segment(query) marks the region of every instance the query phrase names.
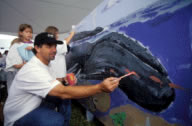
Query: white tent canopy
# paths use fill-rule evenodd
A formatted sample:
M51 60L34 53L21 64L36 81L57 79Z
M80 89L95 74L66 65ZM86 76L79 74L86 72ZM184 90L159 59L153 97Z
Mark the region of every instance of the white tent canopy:
M32 25L34 34L36 34L42 32L47 26L52 25L53 25L59 28L60 32L61 33L65 33L70 31L72 25L76 25L95 8L102 0L0 0L0 33L15 35L17 34L18 26L23 23L27 23Z
M33 33L36 34L41 32L44 31L47 26L52 25L58 27L60 31L60 40L64 39L67 34L63 34L70 31L72 25L76 25L93 10L103 1L101 0L0 0L0 34L15 35L13 36L0 35L0 52L4 52L7 49L9 49L10 44L14 37L15 36L17 36L17 31L20 24L25 23L32 25L33 29Z

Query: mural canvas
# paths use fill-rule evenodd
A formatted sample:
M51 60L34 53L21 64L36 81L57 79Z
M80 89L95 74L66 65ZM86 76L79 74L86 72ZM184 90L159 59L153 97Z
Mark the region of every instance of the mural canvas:
M76 27L78 32L74 37L71 44L71 50L67 57L67 62L68 72L73 72L77 75L79 85L86 84L95 84L107 77L111 76L120 77L126 74L130 75L121 79L119 88L110 94L105 93L84 99L78 100L82 105L89 110L103 123L107 126L155 126L181 126L192 126L192 77L192 14L192 0L151 0L147 1L131 0L105 0L88 16ZM125 13L119 13L123 11Z

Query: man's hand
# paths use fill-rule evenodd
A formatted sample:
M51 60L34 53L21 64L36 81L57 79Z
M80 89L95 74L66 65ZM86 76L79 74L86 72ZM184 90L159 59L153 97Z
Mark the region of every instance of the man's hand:
M71 85L71 86L76 84L77 83L77 79L75 75L72 73L68 73L66 77L63 78L63 82L64 80L66 84ZM70 76L71 76L71 77L70 78Z
M116 90L114 89L118 87L120 79L119 78L109 77L110 78L106 78L103 82L101 82L100 86L102 91L104 92L108 92L108 93L113 91Z

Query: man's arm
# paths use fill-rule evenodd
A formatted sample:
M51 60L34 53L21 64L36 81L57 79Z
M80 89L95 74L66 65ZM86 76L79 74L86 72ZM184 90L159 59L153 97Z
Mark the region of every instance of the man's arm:
M116 78L111 77L104 80L104 81L98 84L94 85L78 86L65 86L61 84L58 85L53 88L49 93L49 95L54 96L61 97L59 98L66 99L75 99L82 98L94 95L98 93L105 92L112 92L117 86L118 88L119 80Z
M67 44L67 46L70 42L75 33L73 30L70 34L65 40Z

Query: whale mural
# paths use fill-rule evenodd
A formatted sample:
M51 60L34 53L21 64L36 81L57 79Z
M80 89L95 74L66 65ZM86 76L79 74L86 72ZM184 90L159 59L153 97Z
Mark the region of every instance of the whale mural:
M78 25L77 29L78 33L74 37L70 45L71 49L67 56L67 64L68 72L73 72L77 75L79 85L86 84L94 84L99 82L105 78L111 76L120 77L128 73L135 73L122 79L118 88L110 94L106 93L99 94L85 99L80 99L79 101L84 107L88 109L106 126L116 126L121 125L127 126L131 125L154 126L181 126L192 126L191 109L192 92L190 83L192 82L191 74L192 76L192 48L191 44L192 40L192 1L188 0L177 0L161 1L152 2L152 3L143 8L139 9L132 13L122 17L116 21L102 27L96 27L91 30L83 22ZM111 2L110 5L105 0L99 7L95 9L91 16L97 17L96 14L101 15L107 13L111 10L118 10L120 5L125 6L125 0L120 0ZM91 19L88 16L85 20ZM97 18L95 18L95 22L97 22ZM98 25L102 26L98 21Z
M169 86L171 82L167 76L167 72L156 58L151 54L147 48L132 39L128 38L123 35L118 33L113 32L101 37L98 41L91 43L87 43L85 40L84 43L77 46L71 49L68 60L69 68L73 67L73 66L78 64L75 71L82 70L79 74L79 79L92 80L102 80L107 77L112 76L119 77L125 74L130 71L135 71L137 74L137 76L129 76L125 78L120 81L120 87L125 93L131 99L143 107L152 111L158 112L168 107L169 104L174 100L175 94L174 89ZM162 81L158 82L153 79L153 77L158 78ZM81 34L86 34L83 32L76 35L78 36ZM82 37L79 38L82 39Z

